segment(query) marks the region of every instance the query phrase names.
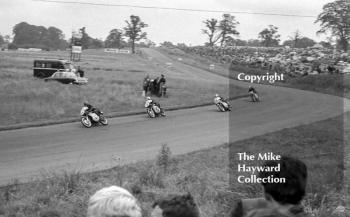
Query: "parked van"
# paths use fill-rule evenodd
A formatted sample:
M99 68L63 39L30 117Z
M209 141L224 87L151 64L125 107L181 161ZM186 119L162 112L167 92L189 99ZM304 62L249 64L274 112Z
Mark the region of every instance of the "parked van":
M42 78L46 78L52 76L56 71L61 70L65 70L75 72L76 70L70 61L58 59L43 59L39 60L34 60L33 76L36 77Z

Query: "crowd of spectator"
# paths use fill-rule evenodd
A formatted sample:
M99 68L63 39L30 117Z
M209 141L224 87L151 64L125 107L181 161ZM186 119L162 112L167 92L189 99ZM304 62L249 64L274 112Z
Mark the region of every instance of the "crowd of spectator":
M238 46L221 48L217 47L206 47L202 46L192 47L181 47L181 49L188 53L193 53L204 57L208 57L218 62L225 63L229 62L250 67L263 69L271 72L284 73L288 74L291 76L295 76L326 73L350 73L350 54L348 53L336 51L324 48L320 45L308 48L299 48L277 47L275 48Z
M262 183L264 197L247 199L240 199L231 205L232 209L229 216L232 217L308 217L301 203L305 193L307 181L307 168L304 162L292 157L283 156L278 160L268 160L263 163L263 167L280 167L280 170L267 170L260 171L258 175L261 178L272 177L282 177L286 178L286 183ZM201 212L192 195L189 193L182 195L168 195L153 202L151 213L146 214L142 212L142 207L138 199L127 190L118 186L110 186L101 189L94 193L90 198L88 202L87 217L140 217L144 216L159 217L201 217ZM41 213L40 217L61 217L59 212L49 212ZM140 194L135 191L134 194Z

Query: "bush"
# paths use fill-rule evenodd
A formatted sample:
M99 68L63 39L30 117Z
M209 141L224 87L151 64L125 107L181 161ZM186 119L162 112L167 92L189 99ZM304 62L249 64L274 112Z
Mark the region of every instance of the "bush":
M167 144L163 144L161 147L161 148L157 157L156 164L165 174L168 170L170 163L171 152L169 146L168 148Z
M18 48L16 44L10 43L8 45L8 49L11 50L17 50Z

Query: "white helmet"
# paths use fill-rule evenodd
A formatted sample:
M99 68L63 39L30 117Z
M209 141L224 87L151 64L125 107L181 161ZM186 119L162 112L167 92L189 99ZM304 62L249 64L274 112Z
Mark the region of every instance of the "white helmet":
M151 100L151 97L148 96L146 99L147 100Z
M215 94L215 97L219 97L219 94Z

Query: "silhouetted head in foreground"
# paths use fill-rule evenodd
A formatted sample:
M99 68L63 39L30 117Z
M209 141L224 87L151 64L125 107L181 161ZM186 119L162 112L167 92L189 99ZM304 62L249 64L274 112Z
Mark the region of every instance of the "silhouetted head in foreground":
M260 198L242 199L232 206L233 208L230 217L306 217L308 216L304 210L304 208L301 204L301 200L304 198L307 179L307 166L301 161L292 157L282 156L280 160L275 160L265 161L263 165L266 168L280 168L269 171L263 171L259 172L259 178L264 178L271 177L280 179L284 178L285 181L281 183L270 182L262 183L265 198Z
M197 206L191 194L185 194L187 195L183 195L171 196L165 199L158 200L154 203L153 208L154 208L151 217L198 217L200 216L198 207Z
M116 186L111 186L102 189L98 191L90 198L88 206L87 217L142 217L141 210L135 197L131 193L124 189L120 187Z
M259 173L259 178L265 178L272 175L276 178L285 178L286 182L284 183L262 183L266 199L269 200L273 199L275 201L280 204L299 204L305 195L305 191L307 182L307 168L305 164L301 161L297 159L285 156L282 156L280 161L266 161L263 166L270 167L276 167L280 163L280 171L275 171L269 172L263 171Z

